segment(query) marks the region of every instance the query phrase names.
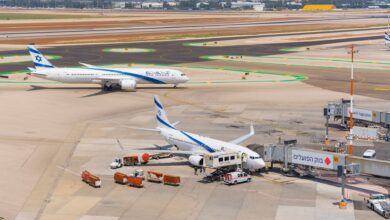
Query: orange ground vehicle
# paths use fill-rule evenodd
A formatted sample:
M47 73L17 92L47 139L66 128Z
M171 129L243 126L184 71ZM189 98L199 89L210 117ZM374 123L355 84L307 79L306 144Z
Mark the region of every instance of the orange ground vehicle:
M145 153L140 156L137 155L133 156L129 156L123 157L123 164L126 166L132 166L141 164L145 164L148 163L149 159L150 159L150 155L146 153Z
M147 181L159 183L160 183L164 180L162 180L163 174L158 172L152 171L147 171Z
M135 177L129 176L127 177L127 181L129 185L130 186L139 187L143 187L143 178L141 177Z
M86 170L82 172L81 176L83 181L94 187L101 187L101 181L99 177L93 175L88 171Z
M166 184L175 186L179 186L180 184L180 176L166 175L164 175L163 180L164 184Z
M114 180L116 183L125 184L128 182L128 176L125 174L119 172L115 172L113 178L114 176Z

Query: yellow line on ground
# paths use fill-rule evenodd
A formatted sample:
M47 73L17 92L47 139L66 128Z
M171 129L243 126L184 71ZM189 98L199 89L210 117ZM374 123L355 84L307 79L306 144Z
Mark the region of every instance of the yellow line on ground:
M374 88L375 91L390 91L390 88Z

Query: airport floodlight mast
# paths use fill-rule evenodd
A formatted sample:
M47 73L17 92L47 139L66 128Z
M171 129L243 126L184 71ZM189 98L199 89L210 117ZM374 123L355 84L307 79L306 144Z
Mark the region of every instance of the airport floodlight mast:
M351 69L350 88L350 107L349 116L350 120L349 129L349 135L348 139L349 139L348 153L352 156L353 152L353 92L354 74L354 58L356 53L358 53L358 50L355 50L354 44L353 46L352 44L350 48L351 50L347 53L351 54Z

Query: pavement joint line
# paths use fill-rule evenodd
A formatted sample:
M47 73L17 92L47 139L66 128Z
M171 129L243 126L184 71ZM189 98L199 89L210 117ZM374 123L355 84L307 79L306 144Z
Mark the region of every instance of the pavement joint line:
M30 56L31 55L24 55L20 54L18 55L8 55L2 56L0 55L0 65L10 64L19 63L32 62ZM1 62L4 59L8 58L12 58L14 57L25 57L29 58L27 60L17 61L13 61ZM62 56L56 55L52 55L48 54L50 55L45 55L45 57L49 60L56 60L61 59L64 57ZM1 76L1 72L0 74Z
M211 60L227 61L251 63L268 64L278 65L293 66L297 66L327 68L350 68L348 67L328 66L318 65L298 64L284 63L276 62L254 61L242 60L238 59L216 58L219 56L223 57L224 56L230 56L237 57L242 55L213 55L209 56L205 55L207 56L200 56L200 59ZM247 56L243 55L242 57L262 58L271 59L288 59L295 60L293 59L300 60L309 60L330 61L337 62L350 63L350 61L341 59L337 59L329 58L330 59L322 58L292 58L294 57L288 58L281 57L261 56ZM389 65L390 67L390 62L383 61L375 63L372 61L359 60L361 61L355 61L355 63L366 64L374 64ZM380 68L360 67L355 67L360 69L377 70L388 70L388 68Z
M187 105L191 106L211 112L218 113L225 116L230 117L232 116L228 113L224 112L223 110L213 109L212 107L208 107L204 105L191 102L178 98L176 98L171 95L170 96L171 91L167 91L161 95L164 96L164 97L178 103ZM287 135L291 134L295 134L295 130L290 128L277 127L276 125L271 122L263 119L255 118L251 118L243 116L237 115L236 118L239 119L249 122L256 122L260 124L267 125L275 129L279 130Z
M130 48L106 48L102 49L102 52L111 53L149 53L156 52L156 50L155 49L147 48L136 48L132 47Z
M299 34L309 35L312 34L318 34L318 32L333 33L341 33L344 31L360 31L373 30L382 27L382 28L386 28L386 26L377 24L369 27L343 28L337 29L333 31L329 31L328 29L322 29L306 31L297 31L287 32L281 33L283 32L279 32L268 34L263 34L265 33L260 34L244 35L240 35L243 37L257 38L266 37L274 37L272 36L276 34L276 35L289 36ZM212 39L216 39L215 40L207 41L198 41L194 40L193 42L187 42L182 44L183 46L192 47L207 47L210 43L214 45L216 44L212 43L219 40L212 37ZM282 51L282 49L293 49L294 47L293 47L289 48L283 48L279 50ZM230 36L228 36L228 38L235 38ZM296 47L294 48L301 48L303 47ZM231 39L226 39L229 40ZM289 51L284 51L287 52Z
M375 91L390 91L390 88L374 88Z

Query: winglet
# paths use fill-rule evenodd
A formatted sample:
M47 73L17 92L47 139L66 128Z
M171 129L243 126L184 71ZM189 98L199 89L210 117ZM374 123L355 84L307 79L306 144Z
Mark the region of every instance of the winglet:
M255 133L253 123L251 123L250 130L250 132L249 133L238 138L234 140L230 141L230 143L235 144L239 144L243 142L254 135Z

